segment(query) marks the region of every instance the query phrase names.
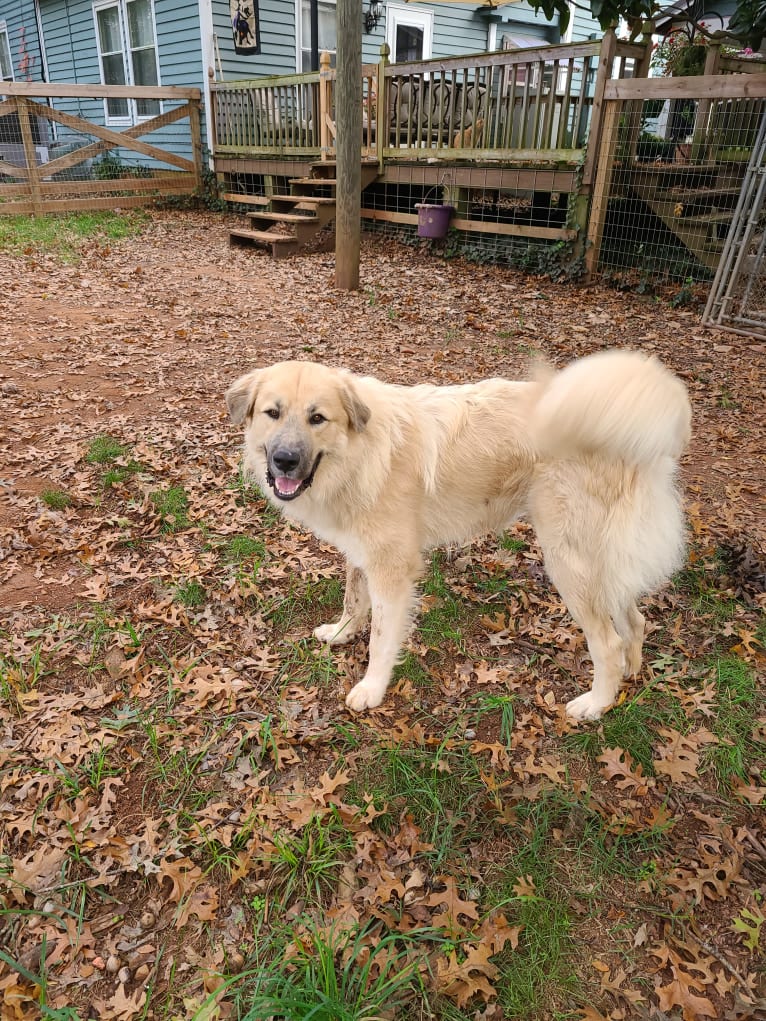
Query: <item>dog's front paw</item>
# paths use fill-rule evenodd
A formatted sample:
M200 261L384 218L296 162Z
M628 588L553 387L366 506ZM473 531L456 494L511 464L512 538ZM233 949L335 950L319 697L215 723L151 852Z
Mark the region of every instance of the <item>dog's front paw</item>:
M366 709L375 707L381 704L385 695L386 685L381 685L373 681L364 679L353 687L346 697L346 705L355 712L360 712Z
M339 622L322 625L315 628L312 635L320 642L330 645L334 645L346 643L352 638L354 633L349 621L339 621Z
M604 711L608 708L611 703L604 704L596 699L593 692L589 691L570 701L566 706L566 713L570 718L578 720L596 720L600 718Z

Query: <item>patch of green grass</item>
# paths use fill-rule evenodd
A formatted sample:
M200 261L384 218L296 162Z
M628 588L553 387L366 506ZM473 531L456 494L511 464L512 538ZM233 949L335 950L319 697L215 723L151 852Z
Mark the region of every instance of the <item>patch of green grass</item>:
M292 925L290 930L261 936L256 942L256 955L247 972L237 978L235 1002L238 1016L244 1021L260 1021L264 1018L283 1018L298 1021L370 1021L385 1017L411 1017L407 1010L411 1005L419 1018L416 1002L428 1007L419 969L419 958L425 954L433 939L431 932L383 933L378 940L367 930L320 927L305 919L305 927ZM289 968L285 967L285 946L294 939L295 952L289 956ZM418 946L425 941L427 946L418 954Z
M706 749L703 761L714 774L720 789L724 790L737 780L747 783L752 782L753 773L760 774L761 782L766 778L766 745L754 736L754 722L765 711L766 697L759 689L754 672L748 664L733 655L728 655L717 660L715 664L716 696L716 710L711 720L711 729L719 739L719 743Z
M280 647L280 653L282 664L278 677L279 683L283 685L297 683L307 686L317 685L321 688L326 688L338 683L339 675L333 654L329 646L319 644L313 639L285 640Z
M134 475L142 472L145 470L143 465L131 459L127 464L113 467L106 471L101 477L102 486L106 489L122 484Z
M416 687L428 687L432 685L432 679L422 662L416 655L409 651L404 654L399 663L395 666L393 674L393 683L405 677Z
M239 564L253 560L260 564L266 555L266 547L263 540L247 535L238 535L229 539L224 548L223 553L227 561Z
M130 449L114 437L104 434L100 434L91 441L85 458L88 463L107 464L127 455Z
M379 748L365 761L359 764L357 776L346 792L362 807L366 796L371 798L375 809L386 813L374 822L383 831L390 830L400 812L405 811L417 819L423 841L434 846L429 855L437 865L449 857L459 857L465 847L484 833L490 824L482 808L485 786L481 778L481 764L464 743L449 749L445 744L434 750L417 747L401 747Z
M463 627L469 618L471 611L465 601L453 593L446 581L438 554L433 554L430 570L422 585L423 595L429 599L430 605L420 620L418 630L424 642L432 648L442 648L446 642L452 642L462 649L464 642Z
M549 1016L552 1003L580 1004L584 993L577 975L582 972L575 926L588 923L578 916L589 909L594 915L600 911L604 893L615 879L635 882L644 877L653 860L673 839L666 824L633 832L614 832L609 818L605 818L587 795L564 787L546 789L536 800L516 803L513 821L502 833L508 848L488 870L485 899L490 907L501 908L511 926L522 926L517 949L507 948L493 959L501 971L497 982L498 1002L510 1017L521 1020ZM577 916L572 909L573 900L579 904Z
M345 828L338 812L334 809L324 816L314 815L298 833L283 831L274 835L273 840L274 850L265 857L271 868L269 882L272 890L278 890L281 902L286 906L297 898L312 905L320 905L328 901L334 893L342 866L348 861L354 850L354 840Z
M731 556L726 550L719 548L706 555L699 555L674 576L674 585L680 591L689 595L692 608L697 615L710 617L715 624L720 625L734 618L738 608L737 601L719 589L721 578L725 577L730 567Z
M162 532L175 532L190 527L190 520L188 515L189 503L188 495L183 487L175 486L167 489L154 491L150 494L150 498L161 521Z
M528 544L523 540L506 532L500 538L499 543L501 548L513 552L522 552L528 548Z
M477 725L486 713L497 713L499 734L500 741L510 750L515 719L514 696L510 694L495 694L480 692L476 694L477 714Z
M41 501L49 508L53 510L62 510L72 505L72 497L66 492L59 489L46 489L41 492L40 497Z
M144 212L134 211L119 214L109 211L95 211L43 217L25 216L3 217L0 221L0 248L14 252L44 251L55 254L62 262L69 263L77 261L79 250L85 242L96 240L106 242L139 235L150 218Z
M9 703L15 708L19 706L18 696L26 694L33 690L46 671L41 644L36 644L27 656L17 656L7 653L0 653L0 701Z
M267 613L267 617L277 633L283 635L298 626L305 631L329 620L338 618L342 609L344 588L340 578L321 578L301 584L291 580L289 591L274 601Z
M199 608L205 604L207 598L207 594L203 585L199 582L195 580L188 580L179 584L176 588L176 597L181 604L191 609Z
M593 759L607 748L621 748L630 754L634 764L641 764L645 775L653 775L654 746L660 740L658 732L661 727L671 727L685 734L690 728L689 716L677 698L657 687L645 686L636 692L635 697L616 706L603 716L598 729L577 731L564 738L564 747L579 755L586 754Z

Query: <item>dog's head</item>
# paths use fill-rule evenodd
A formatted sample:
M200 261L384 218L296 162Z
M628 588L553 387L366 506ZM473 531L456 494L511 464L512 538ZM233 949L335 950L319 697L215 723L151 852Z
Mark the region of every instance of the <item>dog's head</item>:
M262 482L269 486L279 501L293 501L311 486L324 461L342 457L353 434L363 432L371 413L357 392L354 377L346 372L313 363L293 361L255 370L241 377L227 391L226 400L231 418L237 424L245 424L246 465Z

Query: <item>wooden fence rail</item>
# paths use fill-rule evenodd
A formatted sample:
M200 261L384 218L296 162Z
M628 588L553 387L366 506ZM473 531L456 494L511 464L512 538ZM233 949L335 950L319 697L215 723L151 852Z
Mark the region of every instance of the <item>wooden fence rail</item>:
M174 87L144 87L6 82L1 89L6 98L0 102L0 210L3 214L42 213L143 205L159 196L187 195L199 190L202 183L202 156L199 89ZM107 101L146 102L153 115L144 117L122 131L104 125ZM145 158L140 165L124 163L125 157L135 154ZM188 119L188 126L180 133L168 131L171 126ZM91 108L91 118L82 115L83 105ZM111 152L112 163L97 162Z

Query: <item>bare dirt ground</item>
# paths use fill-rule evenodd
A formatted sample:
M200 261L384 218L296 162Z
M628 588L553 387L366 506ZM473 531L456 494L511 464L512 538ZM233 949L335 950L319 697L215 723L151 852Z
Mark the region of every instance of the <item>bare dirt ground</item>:
M363 659L364 643L339 656L339 681L327 690L279 673L283 639L257 607L286 596L295 577L312 584L342 572L334 552L261 516L262 505L237 499L238 431L228 424L222 393L247 368L287 358L321 360L401 383L453 383L494 375L522 378L535 354L558 364L605 347L628 346L655 353L686 381L694 407L694 439L681 467L690 523L692 565L707 588L658 598L650 606L651 629L686 680L710 681L694 664L722 651L741 658L763 683L763 582L766 541L766 344L700 326L699 308L671 307L675 287L652 298L552 282L513 271L439 259L371 236L364 240L360 291L336 291L331 253L279 261L228 243L229 219L208 213L155 213L142 236L109 245L92 243L72 266L40 252L0 256L0 714L0 883L7 881L0 937L22 968L0 967L0 1016L20 1020L38 1016L42 932L51 1005L77 1007L83 1018L190 1017L214 985L201 979L247 951L247 928L233 911L264 887L253 846L226 881L194 855L178 804L163 799L168 776L148 769L153 736L132 717L160 704L171 672L180 730L161 732L173 752L204 744L211 768L223 778L254 724L212 746L206 726L237 709L269 712L291 690L278 788L311 793L316 810L330 810L354 770L341 773L328 730ZM642 939L630 949L644 958L621 971L598 936L582 936L593 1007L553 1001L538 1015L601 1018L762 1017L764 935L748 949L731 925L742 911L762 912L766 886L766 831L761 810L766 774L753 770L724 801L689 757L686 772L659 769L647 785L624 758L583 765L565 755L560 707L589 669L580 639L546 585L532 536L520 525L528 553L500 558L481 545L447 570L453 590L478 598L461 570L526 572L539 594L521 600L517 645L504 641L505 607L495 603L474 651L452 650L439 662L416 641L412 648L436 677L433 694L422 695L431 723L417 730L404 684L365 726L415 744L458 713L490 682L513 691L508 670L487 675L486 657L535 651L543 665L524 675L518 741L509 760L493 733L478 733L497 773L536 790L543 777L604 775L633 801L612 811L638 829L662 809L677 828L659 866L671 879L651 895L687 912L684 941L671 941L672 924L642 906L623 907ZM456 910L453 927L468 948L455 965L432 964L438 991L470 1016L512 1017L488 991L501 983L490 963L468 967L474 947L494 947L473 910ZM220 560L225 537L248 532L263 537L271 550L256 602ZM221 846L232 846L233 806L259 804L249 775L218 784L206 823ZM107 487L87 452L98 435L117 438L142 469ZM188 495L188 528L162 516L153 493L175 487ZM712 730L710 697L686 701L700 753ZM376 889L369 868L346 906L360 920ZM190 580L202 584L208 601L192 613L175 596ZM477 875L503 844L496 831L473 855ZM114 772L94 778L94 755L109 747ZM76 909L64 891L77 883L84 900ZM189 1011L161 1012L159 994ZM113 956L129 969L118 976L104 966ZM764 720L755 718L752 740L764 741ZM712 606L715 599L735 607L724 619ZM66 493L66 506L51 506L50 491ZM405 885L404 855L393 870ZM180 965L187 986L172 985Z

